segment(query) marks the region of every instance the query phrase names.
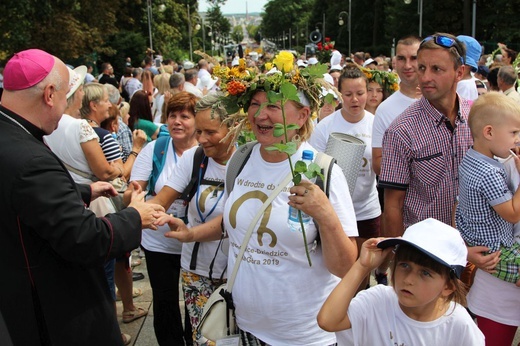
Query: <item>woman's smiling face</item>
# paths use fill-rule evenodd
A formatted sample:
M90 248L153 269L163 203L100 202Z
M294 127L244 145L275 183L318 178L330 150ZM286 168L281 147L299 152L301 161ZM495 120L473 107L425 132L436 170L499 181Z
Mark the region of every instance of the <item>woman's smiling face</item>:
M281 142L283 138L274 136L274 127L276 123L283 124L283 119L282 110L280 103L272 104L268 104L267 93L259 90L252 98L248 111L248 119L252 127L252 129L259 143L263 145L270 145ZM287 125L291 124L295 124L301 127L307 120L307 115L302 110L297 108L293 102L290 101L285 104L285 113ZM296 136L297 130L289 130L287 133L289 140Z

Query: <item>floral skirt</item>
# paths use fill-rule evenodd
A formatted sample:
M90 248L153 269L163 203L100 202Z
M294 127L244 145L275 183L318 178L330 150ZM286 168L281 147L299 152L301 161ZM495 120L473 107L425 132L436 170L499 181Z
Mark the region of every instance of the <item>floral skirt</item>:
M211 280L207 277L196 274L183 269L181 269L182 286L184 294L185 304L188 311L193 331L193 339L196 344L203 345L214 346L215 344L202 336L198 331L198 327L202 314L203 308L213 291L223 283L221 280Z

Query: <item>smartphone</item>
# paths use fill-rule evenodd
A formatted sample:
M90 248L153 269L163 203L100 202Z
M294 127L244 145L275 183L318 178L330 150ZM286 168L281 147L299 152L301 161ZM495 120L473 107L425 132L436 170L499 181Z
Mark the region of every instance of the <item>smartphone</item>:
M157 68L161 67L161 62L160 58L156 58L155 61L155 65Z

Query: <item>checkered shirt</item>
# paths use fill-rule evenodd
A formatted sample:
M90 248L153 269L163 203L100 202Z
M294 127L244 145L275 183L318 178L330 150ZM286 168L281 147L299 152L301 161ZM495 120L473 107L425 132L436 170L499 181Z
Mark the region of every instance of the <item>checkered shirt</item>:
M511 247L514 241L513 234L513 224L508 222L497 214L493 207L508 201L512 199L512 193L507 185L507 176L503 164L470 148L459 167L459 201L456 211L456 225L466 243L472 246L488 246L492 252L498 251L502 246Z
M515 242L512 247L506 248L502 246L500 250L501 252L499 258L500 259L496 267L495 266L495 271L492 275L500 279L511 283L515 283L519 280L520 276L519 272L520 266L520 244Z
M122 150L122 154L121 154L123 161L125 163L132 150L133 143L132 134L132 133L129 127L123 122L121 118L119 118L118 122L119 126L117 134L117 140L118 142L121 146Z
M458 192L458 168L464 155L472 144L472 139L467 121L470 107L469 101L458 97L459 107L459 113L455 121L455 128L451 130L445 122L449 120L436 109L423 97L408 108L394 120L385 133L382 146L383 154L379 179L379 186L386 189L392 189L405 190L403 217L403 224L405 228L420 221L432 217L447 224L451 224L452 211Z

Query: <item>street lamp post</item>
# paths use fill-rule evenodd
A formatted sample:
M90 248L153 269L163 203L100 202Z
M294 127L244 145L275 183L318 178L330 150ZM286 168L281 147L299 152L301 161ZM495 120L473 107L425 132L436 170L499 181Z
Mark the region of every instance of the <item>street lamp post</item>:
M423 19L423 0L418 0L418 5L419 23L419 37L422 37L422 27ZM411 4L412 0L404 0L404 3L408 5Z
M189 45L190 57L190 61L193 61L193 56L192 37L192 25L191 21L190 8L189 4L187 4L187 13L188 27Z
M348 41L348 52L350 57L351 51L351 16L345 11L341 11L339 14L339 20L338 22L339 26L343 26L345 23L343 17L346 16L347 16L347 21ZM349 2L349 12L350 10L350 0Z
M153 60L153 51L152 32L152 22L151 24L152 18L152 7L151 0L147 0L147 4L148 20L149 37L150 45L150 52L152 60Z

